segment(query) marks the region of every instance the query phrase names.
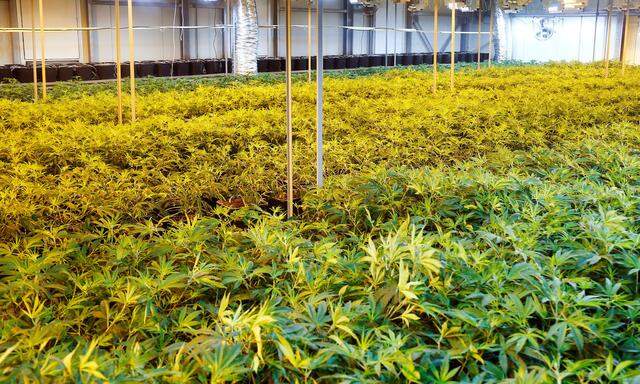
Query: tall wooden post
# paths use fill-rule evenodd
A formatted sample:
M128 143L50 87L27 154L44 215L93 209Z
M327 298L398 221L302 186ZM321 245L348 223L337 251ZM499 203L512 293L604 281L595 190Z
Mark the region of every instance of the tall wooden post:
M133 7L132 0L128 0L128 23L129 45L130 74L130 89L131 111L131 122L135 124L136 118L136 98L135 75L135 46L134 41L133 18Z
M622 74L623 75L625 74L626 64L626 52L628 47L627 42L628 42L629 28L629 11L628 7L625 11L624 16L623 39L621 52L621 56Z
M44 19L43 0L39 0L39 7L40 29L41 55L41 63L42 69L41 67L42 79L42 99L46 101L47 95L47 90L46 67L46 55L45 40L44 23Z
M495 5L494 0L489 0L491 5L490 8L490 17L489 38L489 50L488 67L491 67L493 52L493 40L495 16Z
M439 15L438 14L439 0L434 0L434 39L433 50L434 48L433 57L433 92L435 93L437 90L438 68L438 54L439 48L438 37L439 33L438 20Z
M609 64L610 48L611 26L611 10L609 7L608 11L607 22L607 29L605 47L605 78L609 78Z
M36 29L35 6L35 0L31 0L31 22L32 26L31 31L32 55L32 67L33 84L34 102L38 102L38 91L37 68L37 58L36 35Z
M293 0L286 0L286 117L287 129L286 133L287 137L287 217L290 218L293 216L293 145L292 122L292 78L291 71L292 67L291 63L292 47L291 2Z
M455 67L455 33L456 23L455 19L456 13L456 6L455 1L451 8L451 30L450 49L451 53L450 74L450 88L453 92L454 89Z

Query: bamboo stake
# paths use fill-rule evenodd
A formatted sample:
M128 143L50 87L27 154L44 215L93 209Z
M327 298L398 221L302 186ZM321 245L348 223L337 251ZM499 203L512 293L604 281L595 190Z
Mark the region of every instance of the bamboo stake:
M491 2L490 11L490 17L489 38L489 51L488 66L490 69L491 65L493 52L493 42L494 26L495 8L494 0L488 0Z
M480 70L481 68L481 54L482 22L482 3L483 2L479 1L478 14L478 21L477 52L477 69Z
M610 47L611 25L611 10L609 9L608 8L607 25L606 41L605 48L605 78L609 78L609 65Z
M45 40L44 25L44 21L43 0L39 0L39 7L40 29L41 51L42 58L41 56L41 63L42 69L41 67L42 77L42 99L46 101L47 95L47 91L46 68L46 55Z
M451 53L450 74L450 90L452 91L454 90L455 64L455 13L456 7L454 2L451 11L451 32L450 49Z
M311 5L311 1L309 0L307 2L307 37L308 59L308 82L310 83L312 80L312 57L311 59L312 53L312 35L311 22L312 18Z
M135 124L136 118L136 100L135 77L135 51L134 42L133 19L133 9L132 0L128 0L128 19L129 41L129 49L130 71L130 88L131 110L131 122Z
M291 18L291 0L286 0L286 110L287 132L287 217L291 218L293 215L293 156L292 113L292 93L291 58L292 33Z
M600 0L597 0L596 6L595 19L594 26L593 45L592 58L592 62L596 62L596 54L598 30L599 13L600 9Z
M435 94L437 90L438 70L438 52L439 48L438 43L438 36L439 32L438 21L438 14L439 0L434 0L434 43L433 47L434 51L433 60L433 91Z
M116 60L117 95L118 101L118 123L121 124L123 123L123 111L122 88L121 58L121 37L120 4L120 0L115 0L115 26Z
M629 30L629 10L628 8L625 12L624 21L624 33L621 53L622 75L626 74L625 73L626 65L626 55L627 45Z
M35 0L31 0L31 22L32 26L31 33L32 53L33 87L34 98L34 102L38 102L38 91L37 68L37 60L36 33L35 24L36 26L35 9Z

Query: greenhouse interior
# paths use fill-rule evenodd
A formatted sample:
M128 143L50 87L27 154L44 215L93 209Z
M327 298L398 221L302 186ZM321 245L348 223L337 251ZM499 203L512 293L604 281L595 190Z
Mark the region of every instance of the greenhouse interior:
M0 383L551 383L640 383L640 0L0 0Z

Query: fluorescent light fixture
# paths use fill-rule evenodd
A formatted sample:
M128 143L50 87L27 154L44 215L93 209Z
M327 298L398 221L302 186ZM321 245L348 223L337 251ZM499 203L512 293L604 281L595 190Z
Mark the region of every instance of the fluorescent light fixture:
M551 6L548 8L548 12L551 13L559 13L560 11L559 7L554 5L555 6Z

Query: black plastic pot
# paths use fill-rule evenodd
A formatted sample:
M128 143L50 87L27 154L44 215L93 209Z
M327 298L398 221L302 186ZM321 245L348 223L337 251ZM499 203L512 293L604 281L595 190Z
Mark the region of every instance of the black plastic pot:
M3 82L9 79L13 78L12 72L10 66L0 66L0 82Z
M337 69L346 69L347 67L347 57L345 56L335 56L335 63L334 68Z
M32 67L29 67L21 65L17 65L11 67L12 76L18 81L22 83L29 83L33 82L33 72Z
M376 67L383 66L384 64L384 56L382 55L371 55L369 59L369 63L371 67Z
M443 52L438 55L438 62L441 64L450 64L451 58L450 53L448 52Z
M488 61L489 59L489 54L488 52L486 53L481 53L481 61Z
M413 54L411 58L412 60L412 65L419 65L423 64L423 61L424 59L422 54Z
M69 81L73 79L75 75L75 70L74 66L70 65L60 65L58 68L58 80L61 81Z
M312 70L316 70L317 68L317 58L316 56L312 56L311 59L311 68Z
M194 59L189 61L189 65L190 69L189 68L190 75L200 76L205 74L205 64L203 60Z
M412 55L410 54L400 54L402 55L398 55L398 57L400 65L405 66L412 65Z
M58 81L58 67L53 65L51 66L47 65L45 70L46 74L46 79L48 83L50 83ZM37 75L38 81L42 81L42 72L41 67L39 67L37 73Z
M171 63L169 62L162 61L160 62L156 62L154 65L154 75L157 77L170 77L172 74Z
M425 53L423 56L423 64L433 65L433 61L434 55L433 53Z
M300 58L301 61L300 66L300 70L308 70L309 64L309 57L307 56L303 56L301 57ZM312 57L311 60L312 60L311 67L313 69L314 69L314 65L315 57Z
M303 57L292 57L291 60L292 70L295 71L300 71L304 69Z
M140 62L136 63L135 67L136 73L136 77L141 78L151 77L154 76L155 72L155 65L153 62L143 61L145 62Z
M358 67L369 67L370 63L369 56L367 55L360 55L356 56L358 60Z
M190 73L190 63L187 61L174 61L173 64L172 75L175 76L188 76Z
M266 58L258 58L257 65L257 69L259 73L268 72L268 59ZM209 73L209 71L206 72Z
M271 57L266 59L267 65L266 65L268 73L269 72L276 72L280 71L280 63L279 59L274 57Z
M358 56L351 55L346 57L346 68L353 69L353 68L357 68L359 63L359 59Z
M231 59L226 60L224 59L220 59L220 63L221 73L225 73L225 62L227 66L226 70L226 73L233 73L233 60ZM284 59L281 59L282 66L284 69Z
M387 57L386 62L387 60L387 66L391 67L394 66L394 55L392 54L388 54ZM395 62L398 66L400 64L398 56L395 56Z
M331 70L335 69L336 61L336 57L334 56L324 56L323 59L323 69L327 70Z
M218 73L217 70L218 67L217 60L213 59L207 59L203 60L204 70L206 74L214 74ZM260 63L260 59L259 58L258 63L259 64Z
M85 64L79 64L74 67L75 72L74 76L79 78L84 81L90 81L98 79L95 69L93 65Z
M129 77L130 77L130 64L127 62L123 63L122 62L120 67L121 69L121 74L122 78Z
M101 80L115 79L116 77L115 63L99 63L94 65L98 78Z

